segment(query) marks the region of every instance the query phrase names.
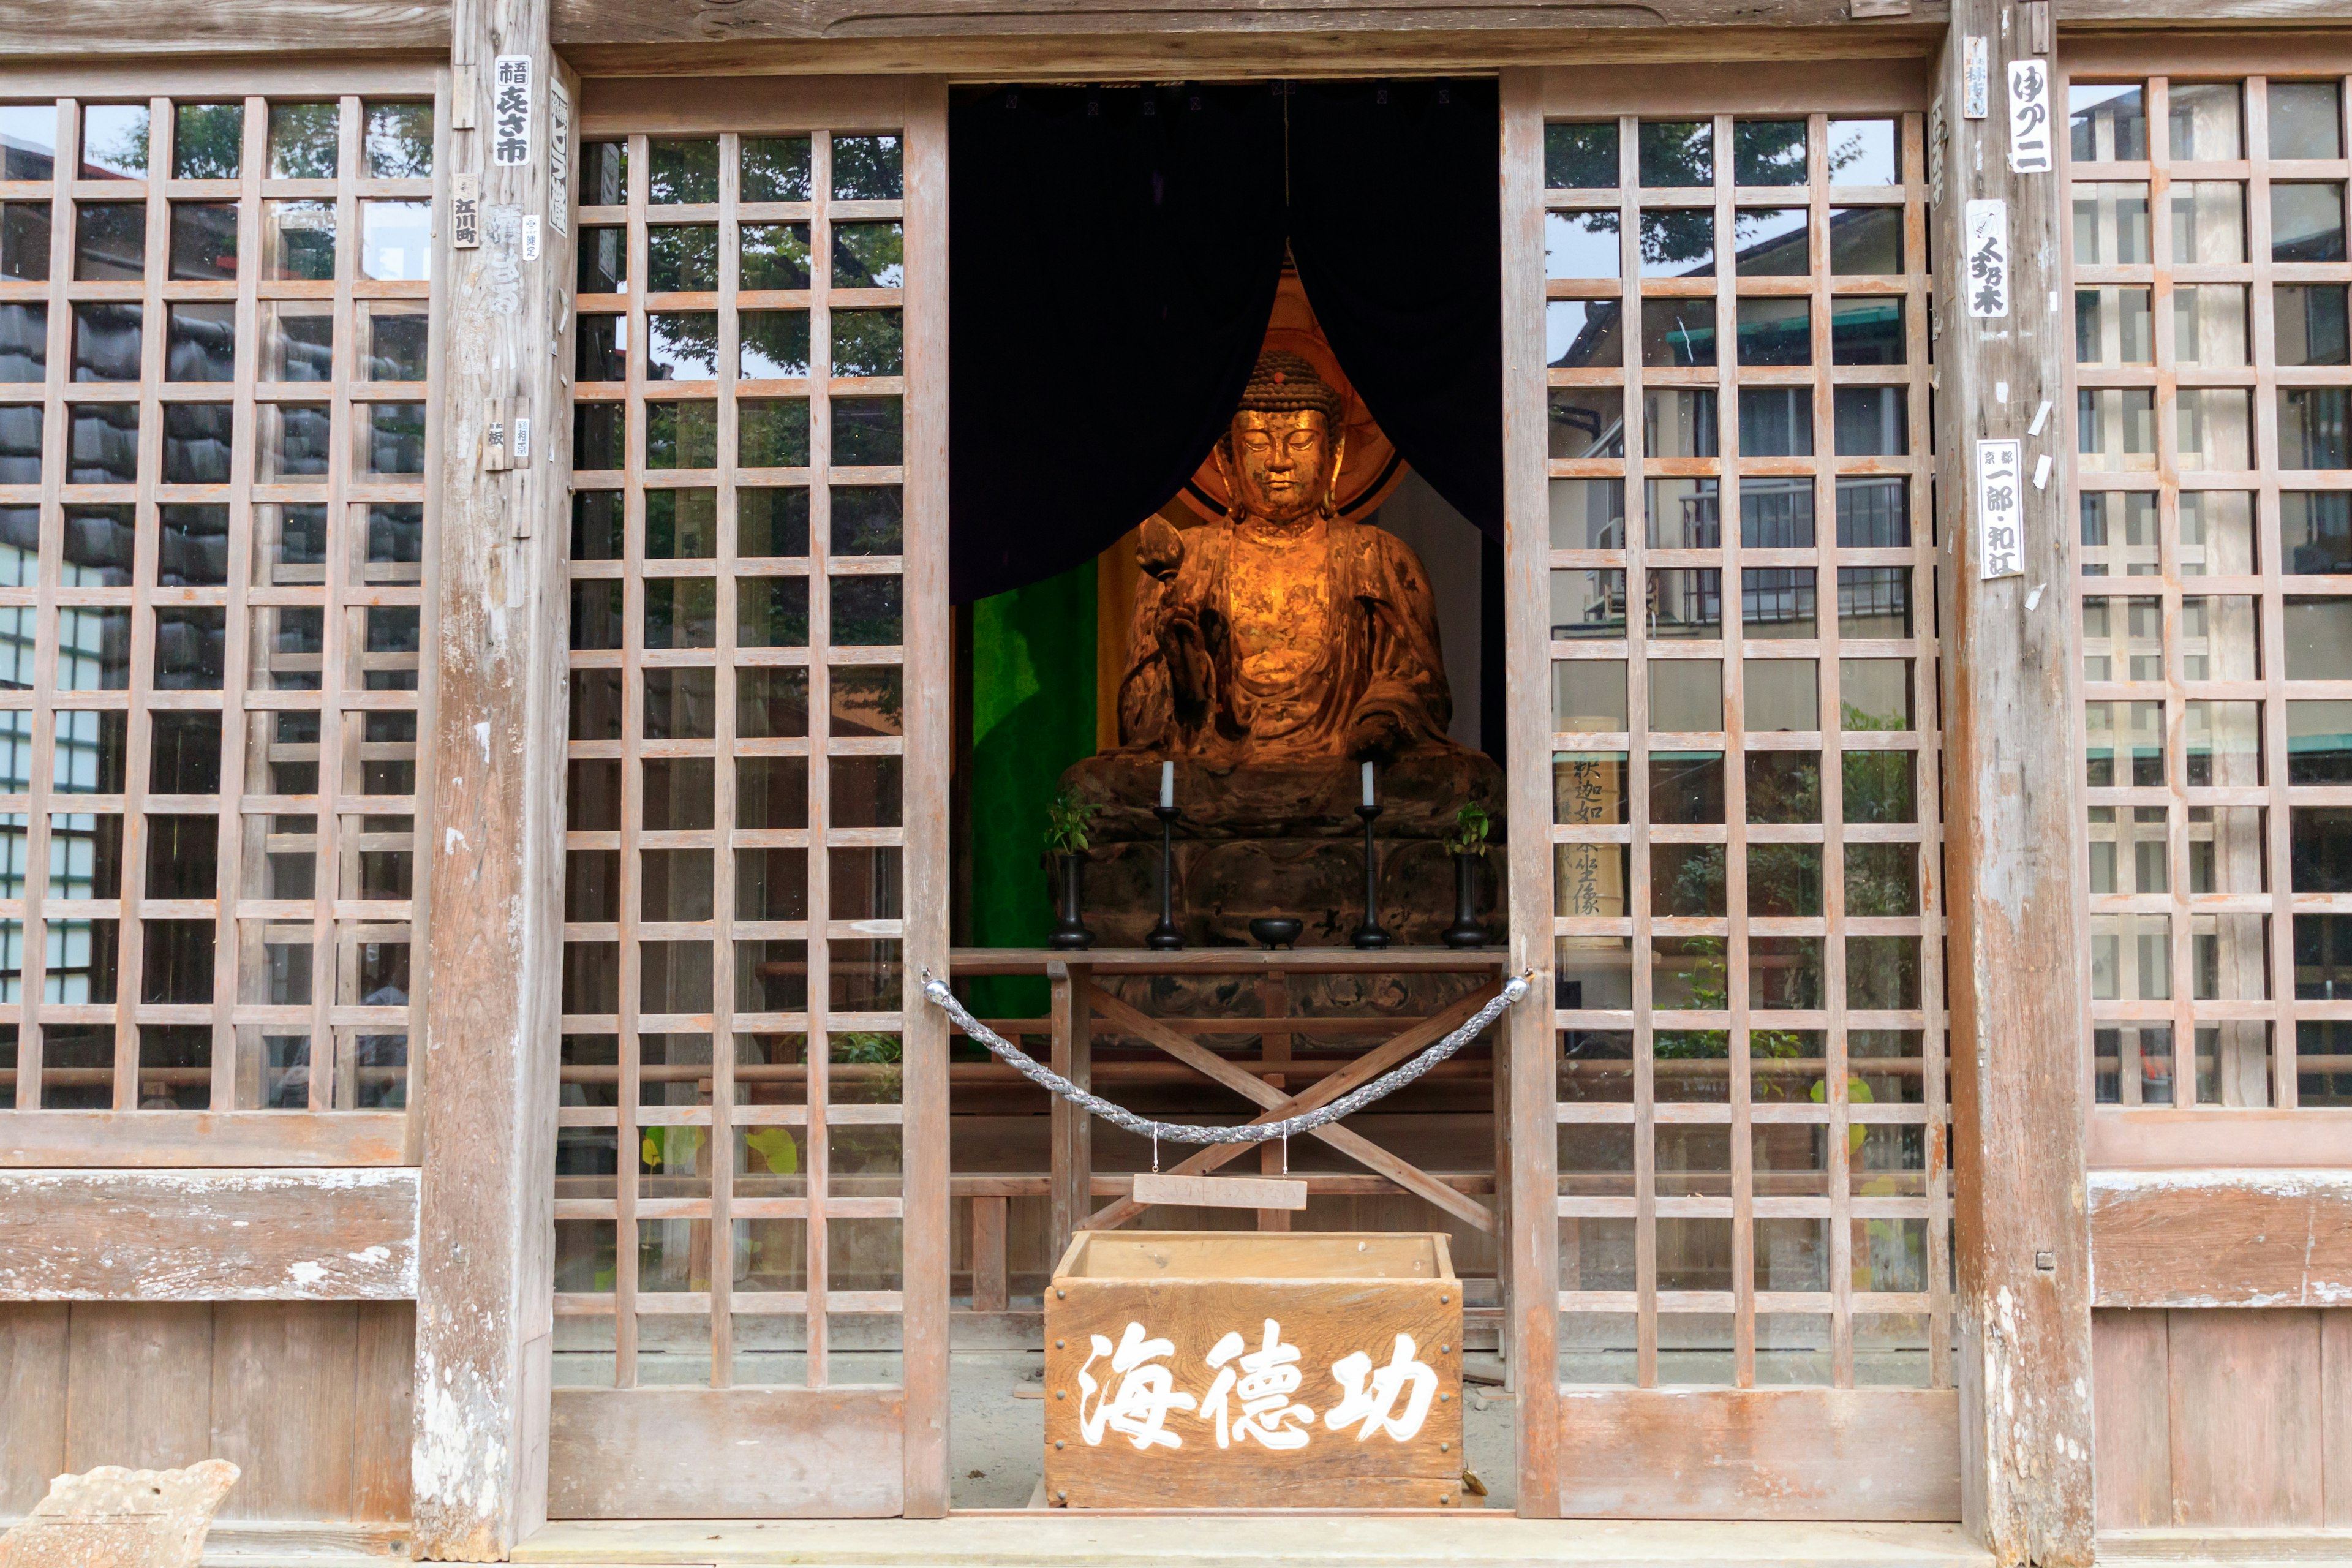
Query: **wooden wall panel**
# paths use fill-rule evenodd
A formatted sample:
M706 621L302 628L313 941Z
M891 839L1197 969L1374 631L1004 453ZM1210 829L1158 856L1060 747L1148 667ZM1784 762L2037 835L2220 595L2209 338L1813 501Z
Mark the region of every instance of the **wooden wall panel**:
M2352 1528L2352 1310L2336 1310L2321 1313L2322 1371L2320 1393L2324 1523L2330 1528Z
M352 1519L363 1521L404 1521L410 1516L415 1314L409 1303L362 1302L356 1306L355 1405L358 1415L352 1453Z
M326 1171L0 1171L0 1300L401 1300L415 1293L418 1173L414 1168Z
M68 1308L61 1304L0 1306L0 1514L19 1513L44 1493L50 1479L66 1470L65 1436L68 1380Z
M2319 1314L2308 1311L2192 1310L2170 1313L2169 1397L2174 1523L2188 1526L2317 1526L2321 1518L2320 1346Z
M2271 1170L2223 1173L2100 1172L2091 1176L2089 1194L2095 1305L2102 1307L2312 1307L2352 1300L2352 1172Z
M207 1303L78 1303L69 1316L66 1468L79 1473L102 1464L152 1468L185 1467L209 1457L212 1440L213 1308Z
M2097 1527L2103 1530L2168 1527L2171 1505L2168 1313L2158 1310L2095 1312L2094 1322L2095 1479Z
M237 1463L244 1474L222 1508L226 1519L351 1518L352 1453L356 1426L383 1420L380 1408L362 1412L355 1400L357 1308L341 1302L296 1313L268 1303L223 1303L215 1308L212 1405L215 1413L212 1455Z
M245 1472L220 1511L222 1521L401 1523L408 1518L415 1310L407 1303L0 1303L0 1518L21 1514L40 1499L54 1476L109 1463L138 1468L183 1466L208 1457L227 1458Z
M1953 1389L1567 1389L1559 1390L1560 1513L1569 1518L1606 1516L1688 1519L1958 1521L1960 1508L1958 1396Z
M558 1388L552 1398L547 1510L551 1519L856 1517L892 1517L903 1512L903 1392L898 1389L684 1388Z

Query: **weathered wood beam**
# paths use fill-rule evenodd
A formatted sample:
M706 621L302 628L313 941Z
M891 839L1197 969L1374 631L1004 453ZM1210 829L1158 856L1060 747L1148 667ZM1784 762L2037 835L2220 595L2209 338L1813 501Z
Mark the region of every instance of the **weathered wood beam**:
M300 1167L394 1165L403 1163L407 1118L400 1111L341 1112L331 1117L289 1117L279 1111L210 1112L160 1117L146 1111L0 1110L0 1168L96 1167Z
M415 1296L418 1174L413 1167L320 1171L270 1170L21 1171L0 1173L0 1301L403 1300Z
M1950 1045L1957 1166L1956 1229L1963 1517L2000 1564L2090 1564L2093 1553L2090 1266L2084 1205L2084 964L2077 920L2084 897L2075 763L2063 744L2078 694L2062 356L2067 352L2054 151L2041 173L2011 173L2009 66L2028 61L2040 76L2047 112L2049 60L2024 11L1992 0L1958 0L1939 64L1928 157L1936 236L1937 398L1946 765ZM1986 535L1977 477L1979 441L2019 441L2017 575L1980 576ZM1997 203L2007 238L1999 315L1971 314L1992 308L1966 225L1970 203ZM1969 119L1965 69L1971 38L1989 54L1989 86ZM2030 478L2042 459L2053 467L2045 489Z
M550 46L546 0L459 0L453 13L454 122L447 180L479 181L479 247L453 249L451 222L438 225L436 266L446 281L446 313L436 328L442 362L436 664L433 902L425 1026L425 1158L422 1193L414 1555L425 1561L498 1561L544 1520L552 1323L551 1254L564 796L567 493L570 457L570 168L576 84ZM499 126L501 60L528 62L523 126Z
M1010 15L992 31L912 37L847 30L821 39L756 37L695 41L661 38L637 43L558 38L565 58L590 79L637 79L732 71L751 76L935 72L961 80L1163 79L1170 77L1358 77L1402 72L1489 72L1509 66L1606 62L1774 61L1823 58L1919 60L1940 36L1943 6L1922 4L1906 17L1810 27L1745 26L1746 17L1638 27L1595 26L1586 17L1517 28L1435 30L1410 16L1360 29L1285 28L1284 18L1237 9L1220 26L1175 32L1158 26L1066 31L1052 17Z
M1518 1409L1517 1497L1522 1516L1556 1518L1562 1509L1558 1369L1559 1267L1552 822L1549 445L1544 342L1543 86L1539 71L1515 68L1501 77L1501 241L1506 540L1504 599L1508 794L1507 857L1510 967L1529 976L1530 991L1507 1016L1497 1058L1496 1173L1499 1213L1509 1216L1499 1271L1505 1308L1502 1336Z
M157 57L311 51L443 53L449 39L450 0L306 0L292 5L275 0L201 0L201 4L173 5L150 0L14 0L0 17L0 58L47 61L80 57Z
M2088 1152L2091 1167L2135 1170L2268 1170L2295 1167L2340 1168L2352 1163L2352 1110L2331 1107L2283 1109L2192 1107L2132 1108L2105 1105L2095 1109L2090 1121Z
M2089 1179L2089 1220L2097 1308L2316 1308L2352 1305L2352 1171L2278 1170L2222 1173L2103 1172Z
M1029 35L1066 40L1143 34L1171 37L1219 35L1326 39L1362 33L1461 34L1700 26L1865 29L1917 22L1929 6L1915 3L1913 15L1856 23L1845 0L1474 0L1471 4L1433 8L1417 0L1308 0L1244 7L1225 0L1181 0L1149 7L1123 0L1038 0L1011 7L940 0L555 0L554 36L567 52L575 45L615 43L741 44L761 39L826 43L892 39L967 40Z

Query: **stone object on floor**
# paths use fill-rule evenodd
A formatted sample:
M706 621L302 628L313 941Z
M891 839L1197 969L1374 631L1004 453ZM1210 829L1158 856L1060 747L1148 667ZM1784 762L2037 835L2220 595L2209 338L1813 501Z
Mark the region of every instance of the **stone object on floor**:
M197 1568L215 1513L241 1475L237 1466L223 1459L209 1459L179 1470L134 1470L114 1466L100 1467L82 1474L58 1476L31 1513L0 1538L0 1568Z

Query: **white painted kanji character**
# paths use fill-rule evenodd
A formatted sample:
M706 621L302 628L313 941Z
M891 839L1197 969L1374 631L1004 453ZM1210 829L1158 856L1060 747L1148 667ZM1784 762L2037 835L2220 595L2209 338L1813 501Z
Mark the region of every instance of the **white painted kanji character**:
M1091 1352L1079 1371L1081 1437L1090 1446L1099 1446L1107 1429L1128 1435L1139 1452L1156 1446L1181 1448L1182 1439L1164 1427L1170 1411L1195 1409L1193 1396L1175 1392L1171 1369L1157 1363L1173 1354L1173 1343L1165 1338L1147 1339L1142 1325L1130 1321L1117 1348L1104 1335L1091 1335ZM1118 1379L1117 1390L1107 1400L1097 1397L1100 1386L1087 1369L1105 1355L1110 1357L1110 1370Z
M1201 1406L1202 1417L1214 1420L1218 1446L1224 1449L1235 1440L1255 1439L1272 1450L1294 1450L1307 1446L1315 1411L1290 1399L1303 1383L1298 1348L1281 1342L1278 1321L1265 1319L1261 1349L1244 1354L1245 1342L1238 1331L1229 1331L1211 1349L1206 1361L1218 1373ZM1237 1396L1242 1405L1239 1416L1229 1419L1229 1396ZM1238 1372L1230 1363L1239 1356Z
M1384 1430L1397 1441L1408 1441L1418 1433L1436 1395L1438 1378L1433 1368L1414 1359L1415 1342L1410 1335L1396 1334L1391 1363L1377 1369L1365 1352L1354 1352L1335 1364L1331 1372L1343 1389L1343 1399L1325 1415L1326 1425L1337 1431L1361 1420L1359 1441L1367 1440L1377 1430ZM1397 1396L1410 1385L1402 1414L1396 1413Z

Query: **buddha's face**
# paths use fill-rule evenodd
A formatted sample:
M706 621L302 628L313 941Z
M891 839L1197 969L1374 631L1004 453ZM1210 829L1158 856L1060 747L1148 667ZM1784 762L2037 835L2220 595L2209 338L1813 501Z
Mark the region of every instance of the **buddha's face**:
M1234 482L1242 510L1272 521L1288 522L1315 513L1328 482L1329 435L1323 414L1313 410L1286 413L1244 410L1235 415L1231 429Z

